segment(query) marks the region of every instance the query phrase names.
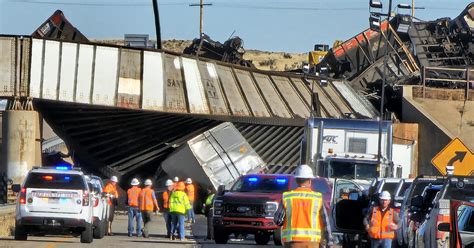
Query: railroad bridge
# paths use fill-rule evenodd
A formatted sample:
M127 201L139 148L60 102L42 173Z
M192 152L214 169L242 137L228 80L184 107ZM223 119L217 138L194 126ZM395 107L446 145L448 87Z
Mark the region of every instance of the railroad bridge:
M81 43L47 39L39 39L26 36L0 36L0 96L9 100L7 112L31 110L38 112L66 144L76 163L92 172L105 176L117 175L121 177L163 175L160 163L177 148L191 138L223 122L232 122L254 149L274 172L285 172L299 160L299 149L305 118L311 115L338 118L375 118L377 113L366 99L359 96L344 80L324 80L293 73L269 72L158 50L142 49L93 43Z

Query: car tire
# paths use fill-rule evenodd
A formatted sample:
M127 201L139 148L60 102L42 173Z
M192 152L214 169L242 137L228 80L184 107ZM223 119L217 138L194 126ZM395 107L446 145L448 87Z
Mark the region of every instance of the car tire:
M227 243L229 239L229 234L225 232L215 228L214 231L214 239L216 244L227 244Z
M108 230L108 220L105 218L102 223L102 230L101 237L103 238L106 234Z
M86 227L85 228L82 232L80 238L80 242L83 243L92 243L93 239L93 231L92 224L90 224L86 223Z
M259 245L267 245L270 240L270 234L266 233L256 233L255 236L255 242Z
M93 238L98 239L102 239L104 236L104 227L103 223L106 221L102 220L101 220L98 225L94 227L93 234Z
M274 245L278 246L282 246L281 235L281 227L278 228L274 231L273 236Z
M17 225L15 226L14 235L14 239L17 240L27 240L27 233L26 229L22 226L21 225Z

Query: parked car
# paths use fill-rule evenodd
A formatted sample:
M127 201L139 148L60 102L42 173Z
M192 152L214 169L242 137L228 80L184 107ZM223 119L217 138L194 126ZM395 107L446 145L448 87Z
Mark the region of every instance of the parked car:
M474 203L469 201L450 200L450 205L451 213L454 215L448 223L440 223L438 226L438 230L445 231L450 233L449 243L449 247L454 247L458 248L463 247L470 248L474 247Z
M427 186L426 186L421 195L415 196L412 200L410 209L409 213L410 213L408 228L408 247L416 247L417 242L416 238L417 232L420 227L425 220L429 215L434 205L436 196L438 195L444 184L437 184L431 183Z
M383 191L388 191L392 196L392 198L395 194L398 185L401 180L400 178L375 178L372 182L369 188L368 193L369 196L371 200L371 205L377 202L378 200L378 195Z
M449 244L449 232L438 230L439 223L449 223L451 219L450 208L450 200L468 201L474 201L474 177L448 177L433 202L432 210L427 215L425 219L416 233L416 241L417 247L447 247Z
M395 189L395 193L394 193L392 198L393 198L392 204L396 211L400 212L401 207L406 194L408 194L409 191L407 191L411 185L413 183L414 179L409 179L403 178L405 179L400 179L400 180Z
M72 169L67 165L62 165L52 168L33 168L27 175L22 185L13 185L12 190L19 193L16 208L15 229L14 236L15 240L26 240L28 235L61 234L65 234L80 235L80 239L81 243L91 243L93 240L93 208L91 202L91 198L90 190L83 172L79 169Z
M331 207L332 221L331 225L333 233L338 242L336 244L341 245L344 247L351 247L355 245L361 246L361 244L367 241L365 234L365 229L363 225L363 221L369 205L369 200L362 186L353 180L345 179L336 179L332 181L333 187L331 201Z
M92 200L93 212L93 229L94 227L93 234L94 238L99 239L103 238L106 233L108 228L108 224L109 206L107 202L107 198L105 194L103 194L103 186L102 179L97 176L87 176L89 188L91 189Z
M411 212L411 207L413 198L419 195L421 195L427 185L431 183L438 184L443 184L445 178L427 177L423 176L419 176L414 179L412 183L409 187L405 192L404 198L401 206L399 215L400 219L399 227L396 232L396 238L399 246L404 247L408 245L408 234L413 231L409 229L410 220ZM414 235L412 232L412 238Z

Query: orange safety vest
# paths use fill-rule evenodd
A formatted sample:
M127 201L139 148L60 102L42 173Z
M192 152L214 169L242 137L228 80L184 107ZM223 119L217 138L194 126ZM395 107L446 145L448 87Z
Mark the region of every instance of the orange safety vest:
M308 188L299 187L295 190L283 193L282 199L285 210L285 219L282 228L282 242L300 241L320 242L321 238L321 219L320 213L323 207L322 194L318 192L315 192Z
M389 226L393 221L394 215L394 211L391 207L383 216L380 207L377 206L373 207L371 219L368 233L370 238L375 239L395 239L395 232Z
M195 198L195 189L193 184L187 184L186 187L186 192L190 202L194 202Z
M170 193L167 189L166 191L164 191L162 196L163 200L163 208L165 209L169 209L169 199L170 195L171 191Z
M113 185L110 181L109 183L107 183L103 190L104 193L108 193L112 195L113 195L117 200L119 196L118 193L116 186L117 185ZM112 205L112 202L109 196L108 200L108 204L111 205Z
M155 209L155 205L158 209L158 206L154 191L150 188L145 188L141 190L139 201L139 206L140 210L145 211L154 211Z
M132 186L132 188L128 189L127 193L128 199L128 206L133 207L138 207L139 205L139 197L141 190L141 188L137 186Z

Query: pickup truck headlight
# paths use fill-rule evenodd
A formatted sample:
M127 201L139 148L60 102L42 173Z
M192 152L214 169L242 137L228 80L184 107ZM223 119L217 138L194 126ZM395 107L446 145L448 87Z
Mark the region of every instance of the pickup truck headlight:
M278 208L278 203L276 202L266 202L265 207L265 217L271 219L275 218L274 217L274 215Z
M222 200L214 200L213 205L213 212L214 210L213 215L216 216L221 216L222 214L223 209L223 205Z

